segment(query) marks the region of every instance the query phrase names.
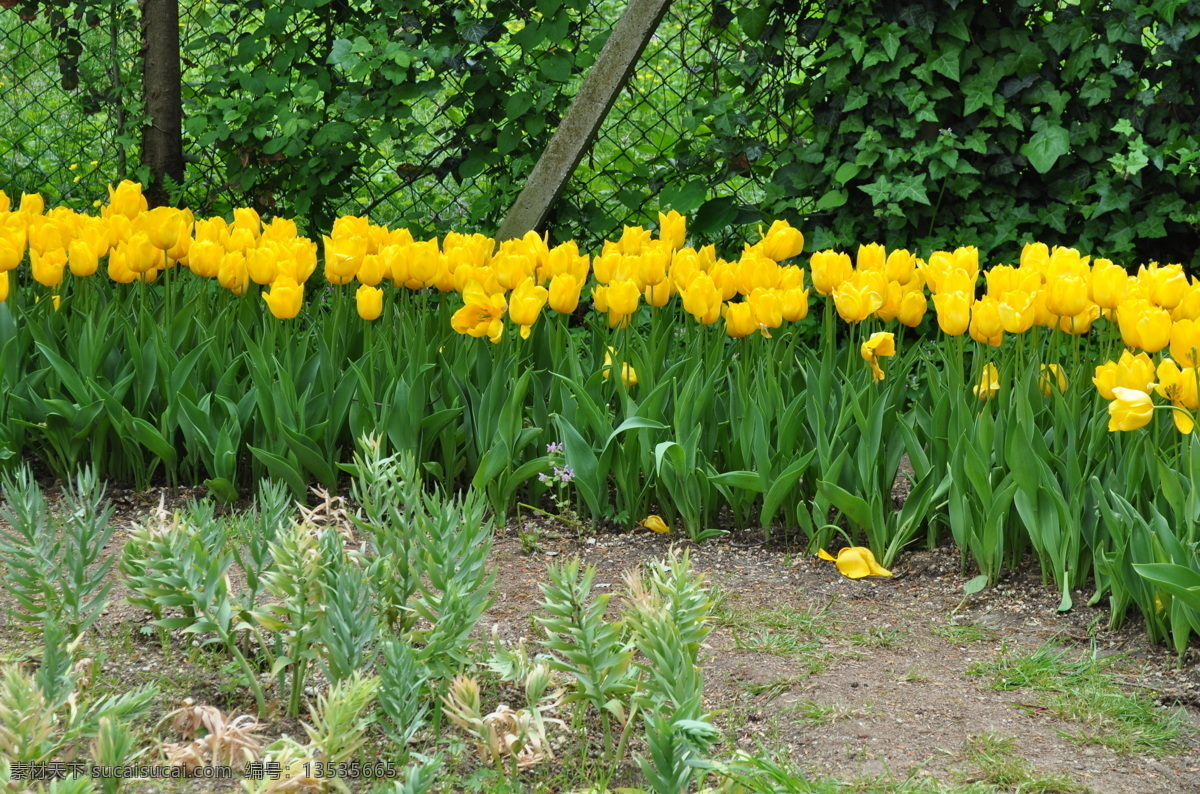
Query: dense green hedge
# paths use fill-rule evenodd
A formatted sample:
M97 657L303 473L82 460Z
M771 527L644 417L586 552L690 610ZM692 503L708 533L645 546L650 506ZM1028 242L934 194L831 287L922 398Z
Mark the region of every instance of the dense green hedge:
M779 191L774 213L786 207L804 218L804 229L817 248L854 239L917 247L975 243L999 256L1011 254L1014 242L1035 239L1084 247L1128 264L1147 260L1200 264L1200 27L1200 3L1175 0L1047 2L843 1L829 3L816 30L791 16L787 2L775 2L760 45L765 54L811 35L819 47L808 78L793 86L794 107L814 114L810 136L776 159L773 180Z

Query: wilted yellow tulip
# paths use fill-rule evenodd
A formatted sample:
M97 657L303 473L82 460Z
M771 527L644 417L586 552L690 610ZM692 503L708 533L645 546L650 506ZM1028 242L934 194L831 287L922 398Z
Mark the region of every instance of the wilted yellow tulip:
M853 271L849 255L829 250L814 253L810 260L810 274L813 285L819 294L828 296L841 284L849 278Z
M638 384L638 377L635 368L627 362L623 362L621 370L621 380L623 385L627 390ZM604 362L601 372L604 380L608 380L610 375L614 357L618 354L616 348L608 347L605 355Z
M638 525L659 533L668 533L672 530L659 515L649 515Z
M1108 427L1109 432L1122 431L1130 431L1142 428L1150 422L1153 416L1153 402L1149 395L1143 391L1117 387L1113 390L1114 398L1108 407L1110 417Z
M659 227L659 239L667 242L672 250L683 248L686 238L686 217L672 210L666 214L658 213Z
M531 333L531 327L537 320L543 307L547 301L549 293L547 289L536 284L532 277L528 277L509 295L509 315L511 320L520 327L520 335L522 339L527 339Z
M356 303L359 316L366 321L374 321L381 316L383 308L383 293L381 289L362 284L356 292Z
M548 294L549 305L554 311L565 314L573 313L577 308L583 286L583 282L572 273L564 272L556 275L551 279Z
M823 549L818 550L818 558L835 562L838 571L847 578L856 579L872 576L890 577L893 573L879 565L870 549L865 547L846 547L841 549L835 558Z
M742 302L740 303L724 303L722 312L725 322L725 331L731 337L740 338L750 335L759 328L754 316L753 310L749 303Z
M31 270L33 278L39 283L48 287L58 286L62 281L64 269L67 263L67 253L61 249L57 249L40 255L37 251L31 251Z
M271 283L269 292L264 292L262 296L273 316L278 319L291 319L296 317L299 313L303 303L303 286L290 276L280 276Z
M804 246L804 239L802 233L793 227L785 220L776 220L768 230L762 241L764 255L776 262L781 262L799 255L802 251Z
M1064 394L1068 386L1065 373L1060 365L1056 364L1042 364L1039 380L1039 386L1042 393L1045 397L1049 398L1055 389Z
M938 324L942 331L951 336L959 336L968 330L970 322L970 301L965 293L958 292L934 294L933 300L937 315Z
M489 294L478 281L472 280L466 286L463 292L465 304L451 317L451 325L457 333L469 335L477 338L487 335L494 344L499 342L503 334L503 325L502 318L508 307L502 294Z
M896 351L893 334L889 332L876 332L860 346L860 356L868 362L871 368L873 377L876 381L881 381L885 378L885 374L878 364L878 358L894 356Z
M979 384L973 387L974 394L980 401L987 401L998 394L1000 390L1000 383L998 370L994 363L989 362L984 367L981 373Z

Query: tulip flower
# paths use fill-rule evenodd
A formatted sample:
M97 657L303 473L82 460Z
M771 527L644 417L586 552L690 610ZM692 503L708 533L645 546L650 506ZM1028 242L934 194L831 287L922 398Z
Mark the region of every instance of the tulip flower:
M974 303L971 310L971 319L969 327L970 335L976 342L994 347L999 346L1002 341L1004 329L999 309L999 303L994 297L987 296Z
M132 220L148 209L148 203L142 192L141 184L124 179L116 188L108 186L109 202L101 211L101 216L107 218L117 214Z
M885 265L885 273L888 280L903 285L910 284L915 274L916 256L904 249L897 249L888 254Z
M1172 359L1164 359L1157 369L1158 381L1153 388L1161 396L1171 401L1173 408L1172 417L1178 431L1188 435L1194 430L1195 424L1193 412L1200 409L1200 371L1193 367L1181 369Z
M806 317L809 310L808 296L810 290L798 288L788 288L781 290L783 319L789 322L796 322Z
M131 236L127 242L123 244L126 256L126 266L135 273L144 273L150 270L161 268L165 263L165 257L162 251L155 247L145 232L137 232Z
M303 286L290 276L282 275L272 282L269 291L263 293L262 297L274 317L278 319L291 319L296 317L299 313L303 303Z
M897 315L899 322L908 327L915 327L920 324L928 308L928 302L922 289L908 290L903 293Z
M29 217L40 216L44 214L45 210L45 199L38 193L32 194L23 194L20 202L19 213Z
M1151 421L1154 409L1152 400L1146 392L1132 389L1117 387L1113 389L1114 397L1108 408L1110 417L1108 427L1109 432L1137 430L1144 427Z
M4 190L0 190L0 214L9 212L11 205L11 199Z
M1010 333L1023 333L1033 326L1036 318L1034 296L1022 289L1012 289L1004 293L998 304L998 313L1004 331Z
M802 233L793 227L785 220L777 220L771 225L763 239L763 254L775 262L781 262L797 256L802 252L804 245L804 239Z
M199 240L192 245L189 252L188 267L198 276L205 278L217 278L224 251L219 243L208 240Z
M630 280L621 280L610 283L606 291L608 318L609 325L614 328L623 323L636 311L641 297L641 293L636 284Z
M1060 393L1064 393L1067 389L1068 385L1065 373L1060 365L1056 364L1042 364L1039 380L1039 387L1042 393L1046 398L1050 397L1056 388Z
M652 514L646 517L639 525L658 533L669 533L671 529L660 516Z
M1167 346L1170 342L1172 324L1169 312L1164 309L1157 308L1146 300L1127 300L1117 308L1117 320L1124 342L1128 347L1142 349L1149 353L1155 353Z
M753 291L746 300L751 307L755 321L765 337L770 338L769 330L780 327L783 323L782 302L778 291L771 289L759 289Z
M1093 382L1102 396L1109 400L1115 399L1114 388L1121 387L1148 392L1152 387L1156 377L1155 366L1147 354L1141 353L1135 356L1127 350L1122 353L1118 362L1109 361L1096 367Z
M222 257L218 272L217 279L221 286L240 296L244 295L248 288L249 277L244 254L238 251L232 251L227 253Z
M659 239L667 242L672 250L677 250L683 248L686 240L686 217L672 210L666 214L658 213L659 227Z
M1060 317L1079 315L1085 308L1088 301L1088 285L1084 278L1073 275L1062 275L1048 282L1047 287L1047 310Z
M858 251L856 259L856 271L881 271L886 272L885 268L887 259L885 247L877 242L865 245L860 245Z
M479 281L471 280L462 292L465 303L451 318L451 325L457 333L472 336L478 338L486 335L494 343L499 343L503 333L502 317L507 309L507 304L502 294L489 294Z
M833 561L841 574L847 578L856 579L872 576L891 577L893 574L878 563L870 549L865 547L843 547L835 558L823 549L819 550L818 557L824 560Z
M344 285L353 280L367 252L367 238L357 237L335 239L328 236L323 236L325 251L325 276L331 285Z
M551 309L562 314L569 314L575 311L578 306L583 282L572 273L564 272L556 275L551 279L548 294L548 299Z
M381 316L383 308L383 293L381 289L361 284L356 293L356 303L359 316L366 321L374 321Z
M810 271L813 287L822 295L830 295L834 289L849 278L852 273L851 261L847 254L829 250L812 254L810 262Z
M970 301L966 294L958 292L934 294L933 299L934 305L937 312L937 319L939 326L944 333L951 336L959 336L968 330L970 322Z
M864 279L853 278L844 281L833 290L835 307L839 315L846 323L858 323L870 316L883 305L883 296L878 290Z
M1162 267L1153 264L1148 268L1139 272L1139 277L1144 275L1149 287L1149 298L1151 302L1165 309L1174 309L1183 299L1190 286L1189 282L1180 265L1170 265Z
M698 323L707 325L715 322L720 318L722 305L722 297L711 277L706 274L702 273L695 277L687 287L681 291L681 296L684 310L693 316Z
M31 269L33 277L38 283L48 287L58 286L63 280L63 271L67 264L67 253L60 248L43 254L31 250Z
M258 285L265 285L273 283L279 274L278 264L279 254L272 246L268 245L248 251L246 255L246 265L249 278Z
M635 369L627 362L622 362L621 379L623 385L627 390L638 384L638 377ZM608 381L613 362L613 357L617 352L615 348L608 347L604 359L604 364L601 371L603 379Z
M1050 251L1046 244L1038 242L1024 244L1020 258L1020 267L1026 268L1040 269L1049 263L1050 255Z
M543 287L536 285L532 277L527 277L509 296L508 306L509 316L512 321L520 326L520 335L522 339L527 339L531 333L531 327L537 320L543 307L548 300L548 290Z
M726 333L732 338L741 338L749 335L760 328L754 316L753 309L749 303L743 302L739 303L725 303L722 312L725 322Z
M164 251L175 247L181 235L189 231L190 221L189 214L171 207L157 207L143 214L139 219L143 230L147 233L149 241L157 248Z
M10 290L10 283L9 276L7 271L0 271L0 302L4 302L8 298Z
M987 401L998 394L1000 390L999 372L995 364L989 362L984 367L981 375L979 384L972 388L976 397L981 401Z
M1200 323L1185 319L1174 323L1171 328L1170 335L1170 355L1184 367L1195 367L1198 363L1197 351L1200 347Z
M860 351L861 357L869 363L874 380L881 381L885 378L885 374L878 364L878 358L894 356L896 351L893 334L889 332L876 332L866 341L861 344Z
M1090 279L1090 299L1104 309L1116 309L1124 298L1128 290L1129 275L1124 268L1106 259L1097 259L1093 264Z

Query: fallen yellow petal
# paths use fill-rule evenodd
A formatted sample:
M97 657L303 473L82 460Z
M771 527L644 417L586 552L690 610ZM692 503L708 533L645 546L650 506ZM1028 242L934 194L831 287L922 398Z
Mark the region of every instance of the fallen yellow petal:
M869 576L880 576L891 577L893 574L878 563L870 549L863 547L847 547L840 550L836 559L823 550L818 551L818 556L823 559L835 562L840 573L848 578L857 579Z
M641 522L640 526L650 529L655 532L660 533L670 533L670 528L660 516L656 515L649 515Z

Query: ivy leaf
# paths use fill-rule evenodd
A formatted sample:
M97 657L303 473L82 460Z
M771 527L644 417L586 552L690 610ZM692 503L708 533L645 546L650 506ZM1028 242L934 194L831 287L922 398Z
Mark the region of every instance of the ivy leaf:
M959 44L942 51L930 64L931 69L942 74L949 79L957 82L960 78L960 57L963 46Z
M930 203L924 183L924 175L918 174L903 178L893 190L892 197L897 203L907 201L919 203L929 207Z
M728 226L735 220L738 214L738 210L732 197L723 197L709 200L701 206L697 214L691 230L698 237L704 237Z
M873 204L876 206L888 200L891 195L892 190L892 186L890 181L886 175L882 175L873 182L867 185L859 186L859 189L868 194L872 199Z
M1064 127L1056 125L1048 125L1033 135L1027 143L1020 147L1019 153L1024 155L1039 173L1044 174L1048 172L1059 158L1067 153L1069 149L1069 133Z
M844 205L848 200L849 194L847 190L839 190L835 189L827 192L816 202L815 209L820 210L826 210L835 209Z

